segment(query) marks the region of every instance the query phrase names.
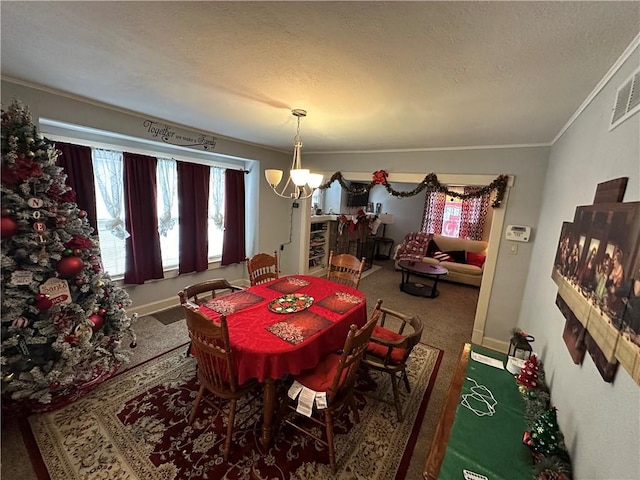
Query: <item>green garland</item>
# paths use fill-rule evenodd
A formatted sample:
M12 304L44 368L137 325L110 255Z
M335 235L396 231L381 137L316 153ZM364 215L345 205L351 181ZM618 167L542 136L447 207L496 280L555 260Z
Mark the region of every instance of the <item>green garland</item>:
M471 198L475 198L489 194L495 190L497 195L492 203L492 207L499 208L504 197L508 181L508 176L503 174L494 179L489 185L477 188L471 193L461 193L450 190L446 185L440 183L437 177L434 173L429 173L413 190L407 191L396 191L387 180L388 174L384 169L374 172L372 182L361 187L354 187L345 180L341 172L335 172L330 179L319 187L320 191L329 188L334 181L338 181L342 189L348 193L354 195L360 195L368 192L375 186L379 184L384 186L388 193L395 197L404 198L414 196L425 190L432 192L436 191L462 200Z

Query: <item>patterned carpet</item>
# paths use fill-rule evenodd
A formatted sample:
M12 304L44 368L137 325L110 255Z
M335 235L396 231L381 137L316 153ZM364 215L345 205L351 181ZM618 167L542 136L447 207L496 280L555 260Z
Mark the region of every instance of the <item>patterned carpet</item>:
M201 409L190 427L187 420L197 389L194 358L185 358L183 346L115 376L75 403L59 410L32 416L29 420L35 441L30 453L39 479L67 480L78 479L124 479L171 480L199 478L218 479L302 479L319 478L383 480L404 478L422 419L437 376L443 351L420 343L411 354L408 372L413 391L407 393L402 389L405 421L397 423L394 406L372 399L369 395L389 398L391 391L389 378L373 372L364 373L359 380L357 398L361 422L354 426L347 413L337 421L336 446L339 473L335 476L330 474L327 453L310 438L284 428L278 429L271 447L264 452L259 443L259 422L251 430L236 433L228 464L221 457L222 438L217 434L223 423L210 409Z

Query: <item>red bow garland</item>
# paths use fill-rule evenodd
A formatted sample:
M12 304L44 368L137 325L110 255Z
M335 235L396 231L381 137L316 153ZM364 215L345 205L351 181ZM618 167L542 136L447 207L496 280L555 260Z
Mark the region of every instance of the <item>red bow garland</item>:
M386 185L387 182L388 172L384 170L378 170L373 173L372 180L374 184L379 184Z

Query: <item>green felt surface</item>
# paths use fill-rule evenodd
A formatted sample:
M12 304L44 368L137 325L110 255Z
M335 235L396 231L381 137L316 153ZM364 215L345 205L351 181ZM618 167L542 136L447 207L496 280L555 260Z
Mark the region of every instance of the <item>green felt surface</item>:
M463 479L463 468L484 475L490 480L510 480L531 478L531 455L528 447L521 443L525 429L524 412L525 405L514 377L507 370L503 370L477 362L470 357L468 363L459 401L460 402L466 397L470 405L480 412L490 411L480 394L484 396L488 403L493 403L489 394L478 389L471 390L476 386L472 380L488 388L496 402L493 415L478 415L459 403L456 412L445 454L438 478L445 480ZM505 361L505 355L473 344L472 351Z

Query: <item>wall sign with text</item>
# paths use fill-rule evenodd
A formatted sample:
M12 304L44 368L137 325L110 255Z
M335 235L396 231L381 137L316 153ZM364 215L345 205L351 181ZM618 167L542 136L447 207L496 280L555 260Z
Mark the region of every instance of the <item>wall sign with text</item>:
M205 151L214 151L217 142L217 138L210 135L206 135L178 128L161 123L148 120L144 120L142 124L144 131L144 137L161 141L167 144L190 148L201 149Z

